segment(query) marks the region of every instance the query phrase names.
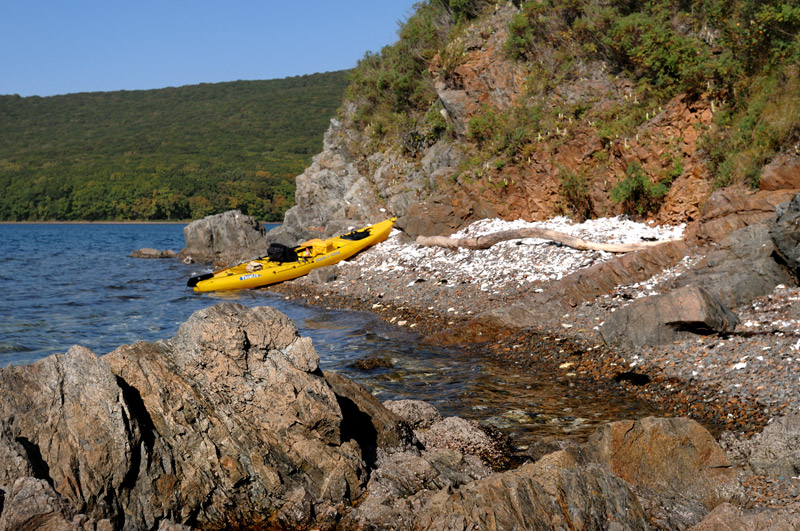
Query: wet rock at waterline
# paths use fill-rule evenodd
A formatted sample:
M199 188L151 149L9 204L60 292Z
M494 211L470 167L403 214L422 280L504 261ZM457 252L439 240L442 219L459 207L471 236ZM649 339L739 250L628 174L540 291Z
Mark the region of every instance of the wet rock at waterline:
M385 407L402 418L410 424L413 429L425 429L429 428L435 423L443 420L441 413L432 405L426 402L418 400L390 400L383 403Z
M226 267L257 257L265 255L268 245L265 239L266 229L256 219L237 210L232 210L222 214L212 215L192 222L184 228L186 247L179 252L178 257L186 263L212 263L218 267Z
M611 314L600 328L605 343L616 345L640 346L666 344L698 334L706 334L732 331L739 320L716 296L697 286L687 286L662 295L658 295L639 299Z
M132 252L130 255L131 258L154 259L175 258L178 254L172 250L159 250L151 248L142 248Z

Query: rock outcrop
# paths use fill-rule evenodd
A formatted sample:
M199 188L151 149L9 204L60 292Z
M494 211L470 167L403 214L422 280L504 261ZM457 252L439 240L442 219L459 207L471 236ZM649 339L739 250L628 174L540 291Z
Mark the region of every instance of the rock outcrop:
M261 223L251 216L245 215L236 209L222 214L209 216L191 223L184 228L184 234L186 246L178 253L178 257L186 263L198 262L203 263L211 263L216 267L225 267L246 261L266 254L268 244L265 238L266 230Z
M800 190L800 159L795 148L795 153L790 154L786 153L782 153L778 155L769 163L763 168L759 182L759 188L766 191L783 190Z
M740 319L714 295L699 286L691 285L664 294L647 297L635 301L610 315L599 329L606 344L638 347L668 344L698 334L705 335L733 331Z
M650 529L647 515L628 484L597 466L582 466L566 452L555 452L534 463L526 464L517 469L472 482L453 492L443 490L436 493L418 517L418 528L424 530L464 531L474 529L620 529L642 530Z
M742 186L735 186L714 192L705 203L699 220L687 229L686 239L704 245L722 242L733 233L748 226L768 221L774 218L777 206L791 199L797 191L781 189L753 192Z
M101 358L80 346L28 366L0 370L0 429L1 488L12 495L18 479L28 477L46 482L32 491L56 500L47 506L71 508L62 515L69 522L76 513L96 522L106 519L117 529L151 529L166 521L195 526L220 527L259 523L294 528L335 521L340 507L358 498L366 483L366 471L358 443L342 436L344 420L337 396L317 368L318 359L309 338L301 338L287 317L270 308L247 309L239 305L223 304L196 312L170 341L127 345Z
M682 528L698 523L701 517L720 503L739 499L743 496L736 472L728 457L707 430L691 419L683 418L657 418L649 417L636 421L617 421L598 429L591 437L586 447L591 461L599 463L606 469L632 486L651 517L664 528Z
M781 204L776 211L777 218L774 225L771 229L770 234L778 253L794 276L796 280L800 281L800 194L796 194L788 203Z
M774 217L772 223L763 222L751 224L730 234L717 245L709 249L705 249L699 261L686 273L662 286L664 290L676 289L684 286L698 285L717 296L724 305L730 308L735 308L748 303L757 297L771 293L778 284L792 285L796 282L778 255L769 231L774 224Z
M498 327L525 327L532 326L539 322L560 317L582 303L612 291L614 287L643 281L670 267L675 265L691 252L690 246L680 241L668 242L650 249L626 254L575 272L554 283L550 284L542 291L506 307L488 311L478 316L482 321Z
M726 450L740 466L757 474L762 474L774 477L794 477L800 474L800 414L794 413L776 418L764 428L764 430L748 439L729 432L723 433L721 440Z

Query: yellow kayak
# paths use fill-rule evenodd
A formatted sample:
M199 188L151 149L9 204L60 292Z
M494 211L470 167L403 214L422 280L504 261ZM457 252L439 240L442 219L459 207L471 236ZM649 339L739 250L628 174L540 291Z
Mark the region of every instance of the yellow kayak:
M212 273L192 277L186 284L196 291L203 292L254 288L274 284L306 275L314 269L335 264L352 256L364 249L386 239L391 231L396 218L392 218L362 229L325 240L315 239L304 242L292 249L275 243L271 245L267 256Z

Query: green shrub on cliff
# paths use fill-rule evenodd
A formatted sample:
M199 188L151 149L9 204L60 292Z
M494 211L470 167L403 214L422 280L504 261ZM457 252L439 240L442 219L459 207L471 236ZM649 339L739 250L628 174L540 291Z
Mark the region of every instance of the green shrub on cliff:
M379 53L367 53L350 74L346 98L357 105L356 122L365 128L377 143L398 141L402 144L408 144L404 139L415 138L425 138L427 142L432 142L447 130L438 123L442 120L435 115L442 108L437 106L437 98L429 68L434 58L445 50L451 31L475 17L488 5L494 4L493 0L428 0L416 4L414 13L404 22L400 24L399 39L395 44L384 47ZM431 118L437 123L427 123Z
M643 167L637 160L628 165L624 178L613 187L610 194L612 200L620 204L626 214L641 216L657 210L661 200L669 190L669 183L668 179L654 183L644 171Z
M506 50L510 58L528 65L545 84L559 77L564 58L552 62L558 51L568 50L575 57L589 62L601 59L613 73L621 73L633 81L640 96L654 106L679 93L688 94L690 98L707 94L717 105L714 127L706 135L705 141L717 187L743 181L757 184L761 167L782 147L800 140L800 103L796 65L800 62L800 5L784 0L724 0L631 2L627 0L537 0L524 3L510 24ZM629 133L646 118L644 106L629 112L612 113L598 121L597 133L606 142Z

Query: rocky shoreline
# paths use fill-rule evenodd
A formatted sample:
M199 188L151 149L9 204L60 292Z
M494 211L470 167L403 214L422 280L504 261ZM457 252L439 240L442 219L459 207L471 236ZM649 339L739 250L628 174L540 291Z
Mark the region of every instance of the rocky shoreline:
M687 418L648 418L610 423L595 431L585 442L547 441L536 447L524 464L506 470L504 438L462 418L441 416L431 405L411 400L379 402L364 388L333 372L321 372L313 346L284 315L268 307L252 308L223 303L194 313L171 340L123 346L101 358L80 346L27 366L0 369L2 427L0 440L0 529L59 529L82 530L135 529L430 529L623 529L678 528L711 529L719 522L746 528L756 524L782 530L797 523L796 505L785 503L796 492L772 477L795 469L795 442L800 435L799 418L783 418L752 441L730 437L725 441L734 462L703 426ZM773 508L758 500L769 495Z

